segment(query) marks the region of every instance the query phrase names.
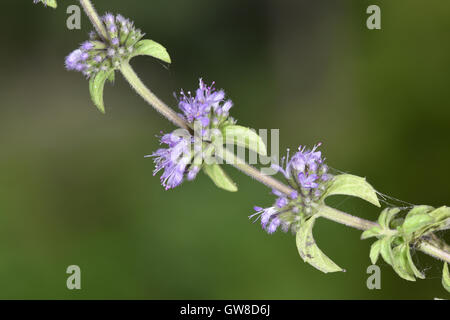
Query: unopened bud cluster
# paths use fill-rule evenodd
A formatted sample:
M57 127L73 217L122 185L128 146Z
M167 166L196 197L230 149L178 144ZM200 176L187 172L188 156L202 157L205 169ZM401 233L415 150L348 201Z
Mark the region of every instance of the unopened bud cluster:
M138 42L144 35L140 30L135 28L133 22L125 18L119 14L115 16L109 13L101 17L107 31L107 39L100 37L97 32L92 31L89 36L90 39L81 44L79 48L75 50L66 57L65 64L67 69L81 72L88 78L95 76L100 71L105 71L118 69L123 61L128 61L133 53Z

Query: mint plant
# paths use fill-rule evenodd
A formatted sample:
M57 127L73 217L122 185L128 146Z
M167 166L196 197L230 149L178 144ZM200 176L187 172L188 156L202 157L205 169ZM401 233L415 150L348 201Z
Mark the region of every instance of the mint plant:
M369 256L374 265L380 257L391 266L400 277L409 281L426 278L423 272L417 268L411 258L411 250L418 250L444 262L442 280L443 287L450 292L450 246L444 242L442 235L450 229L450 208L445 206L437 208L423 205L412 205L408 207L398 207L388 206L381 211L377 222L369 221L341 211L326 204L326 199L333 195L343 195L360 198L381 209L379 193L363 178L349 174L331 173L317 145L310 149L302 146L289 158L289 149L281 165L273 164L272 168L283 175L285 183L261 172L224 147L224 140L262 155L267 153L264 141L251 129L239 125L229 114L233 103L225 98L225 91L206 85L200 78L199 87L194 93L181 91L178 106L180 113L170 108L143 84L129 63L132 58L141 55L150 56L171 64L170 56L163 46L149 39L129 20L120 15L108 13L100 18L90 0L79 0L95 29L90 34L89 39L67 56L65 63L67 69L81 72L89 81L89 88L93 104L104 114L103 88L107 80L114 81L115 72L119 71L137 93L149 104L175 125L177 129L160 137L160 142L164 147L147 156L153 159L156 167L153 174L161 173L161 183L166 190L180 186L186 180L191 181L203 170L219 188L234 192L238 190L236 185L222 168L223 161L236 167L244 173L270 188L276 197L273 206L267 208L255 207L256 212L249 217L253 222L260 221L262 228L271 234L279 229L295 234L298 251L302 259L324 273L344 271L319 249L313 237L313 228L317 219L324 218L363 231L361 239L374 238ZM55 8L56 1L33 0Z

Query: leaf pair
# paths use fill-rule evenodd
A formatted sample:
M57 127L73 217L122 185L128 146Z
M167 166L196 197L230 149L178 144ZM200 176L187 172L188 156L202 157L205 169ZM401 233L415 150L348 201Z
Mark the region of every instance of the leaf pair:
M302 259L317 269L325 273L345 271L324 254L318 247L313 236L313 227L316 220L321 214L333 209L326 206L323 202L318 208L318 210L316 214L308 219L304 219L301 224L296 236L296 242L299 253ZM335 195L345 195L357 197L365 200L379 207L380 205L374 188L363 178L357 176L346 174L335 176L330 185L322 198L322 203L328 196Z
M417 269L411 257L410 247L421 237L442 227L447 225L450 218L450 210L446 207L435 209L429 206L414 206L408 213L404 219L396 218L401 209L397 208L387 208L383 210L378 219L379 226L374 227L364 232L360 238L365 239L375 237L379 238L376 242L372 244L370 252L370 259L374 265L377 261L380 254L386 262L391 265L397 274L404 279L410 281L414 281L418 278L423 279L425 278L424 274ZM391 229L396 226L396 230Z
M412 259L410 251L410 243L404 243L394 246L393 248L396 238L392 236L385 236L372 244L370 251L370 259L373 265L377 263L380 254L386 262L393 267L394 271L402 278L409 281L415 281L415 277L422 279L425 278L424 274L417 269Z
M223 142L230 142L237 146L246 148L263 156L267 155L266 145L260 136L252 129L236 125L229 125L222 128L222 134L224 138ZM219 188L232 192L236 192L238 189L236 185L232 180L218 164L206 164L204 167L204 171ZM218 148L222 148L222 146L217 146Z
M99 110L100 112L105 113L105 110L103 96L104 87L106 80L114 81L114 68L106 71L100 71L94 76L90 79L89 83L89 87L91 98L94 104ZM154 41L145 39L138 42L135 46L134 51L130 58L130 59L137 56L144 55L150 56L171 64L171 59L167 51L163 46L158 43Z

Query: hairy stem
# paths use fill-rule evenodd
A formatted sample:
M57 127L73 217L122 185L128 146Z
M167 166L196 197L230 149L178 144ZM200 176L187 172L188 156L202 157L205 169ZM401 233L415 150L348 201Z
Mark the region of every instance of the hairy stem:
M320 208L321 217L322 216L328 219L344 225L364 231L376 226L378 226L378 224L374 222L357 217L341 211L339 210L325 205Z
M134 89L146 102L152 106L166 118L177 126L191 131L189 125L175 112L150 91L140 79L128 63L123 63L120 70L125 78ZM244 173L262 183L272 189L277 190L289 196L294 190L288 186L270 176L265 175L255 168L249 165L225 148L221 150L216 150L217 153L222 155L228 163L233 165ZM361 230L366 230L378 225L377 223L357 217L328 206L322 206L321 211L321 216L328 219L347 226ZM90 0L80 0L81 5L97 31L103 38L107 39L107 34L106 30ZM450 263L450 254L446 248L442 249L426 240L422 240L418 246L421 251L443 261Z
M216 146L216 155L218 155L226 161L226 163L234 166L241 171L247 175L253 178L262 183L268 187L279 191L285 194L290 195L294 190L288 186L284 184L270 176L262 174L259 170L249 165L244 161L238 157L232 152L226 148L222 148L221 146Z
M437 259L441 260L445 262L450 263L450 253L444 249L438 247L438 246L434 245L427 241L423 241L419 243L418 248L418 249L427 254Z
M91 22L99 35L104 39L108 39L108 36L107 31L98 14L97 13L90 0L80 0L80 3Z
M142 98L146 101L165 117L177 126L188 130L190 129L186 122L175 112L163 102L145 86L129 64L127 63L123 63L120 69L123 75L129 83Z

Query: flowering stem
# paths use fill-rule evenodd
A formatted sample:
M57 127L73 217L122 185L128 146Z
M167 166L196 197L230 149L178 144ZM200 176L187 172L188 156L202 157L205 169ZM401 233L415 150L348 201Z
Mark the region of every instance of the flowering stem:
M186 122L175 112L163 102L145 86L137 75L132 68L129 63L122 63L120 70L126 79L139 95L159 112L170 121L177 126L185 129L190 130L190 129Z
M143 84L130 65L126 63L122 65L121 70L124 76L130 84L143 99L172 122L178 126L189 130L189 128L185 121L180 117L169 107L160 100ZM265 175L255 168L249 165L226 148L216 149L216 153L221 154L224 159L226 159L226 163L233 165L244 173L262 183L272 189L275 189L289 196L294 190L288 186L270 176ZM361 230L367 230L378 225L377 223L351 215L328 206L324 205L321 209L321 216L325 218L347 226ZM426 241L422 241L418 247L422 252L444 261L450 262L450 253Z
M191 131L189 125L175 112L150 91L140 79L128 63L122 63L120 70L125 78L138 94L166 118L177 126ZM294 190L288 186L270 176L265 175L255 168L247 164L233 153L225 148L219 149L216 148L216 153L221 154L228 164L231 164L246 174L272 189L277 190L289 196ZM357 217L328 206L324 205L321 208L321 216L328 219L347 226L361 230L367 230L378 225L377 223ZM427 240L422 240L417 247L423 252L443 261L450 263L450 255L447 245L443 248ZM103 38L107 39L108 37L106 29L92 4L90 0L80 0L81 5L97 31Z
M89 18L91 22L100 36L104 39L108 39L108 36L107 31L98 14L97 13L90 0L80 0L80 3L84 10L86 14Z
M160 100L142 83L129 64L123 64L121 70L127 80L141 97L176 125L185 129L189 129L186 123L176 113ZM224 159L226 159L226 163L233 165L244 173L262 183L272 189L275 189L289 196L294 190L288 186L270 176L265 175L255 168L249 165L226 148L217 149L220 148L216 146L216 153L221 154ZM366 230L379 225L375 222L358 217L325 205L321 207L321 216L325 218L347 226L361 230ZM426 241L422 241L418 247L421 251L443 261L450 263L450 253Z

